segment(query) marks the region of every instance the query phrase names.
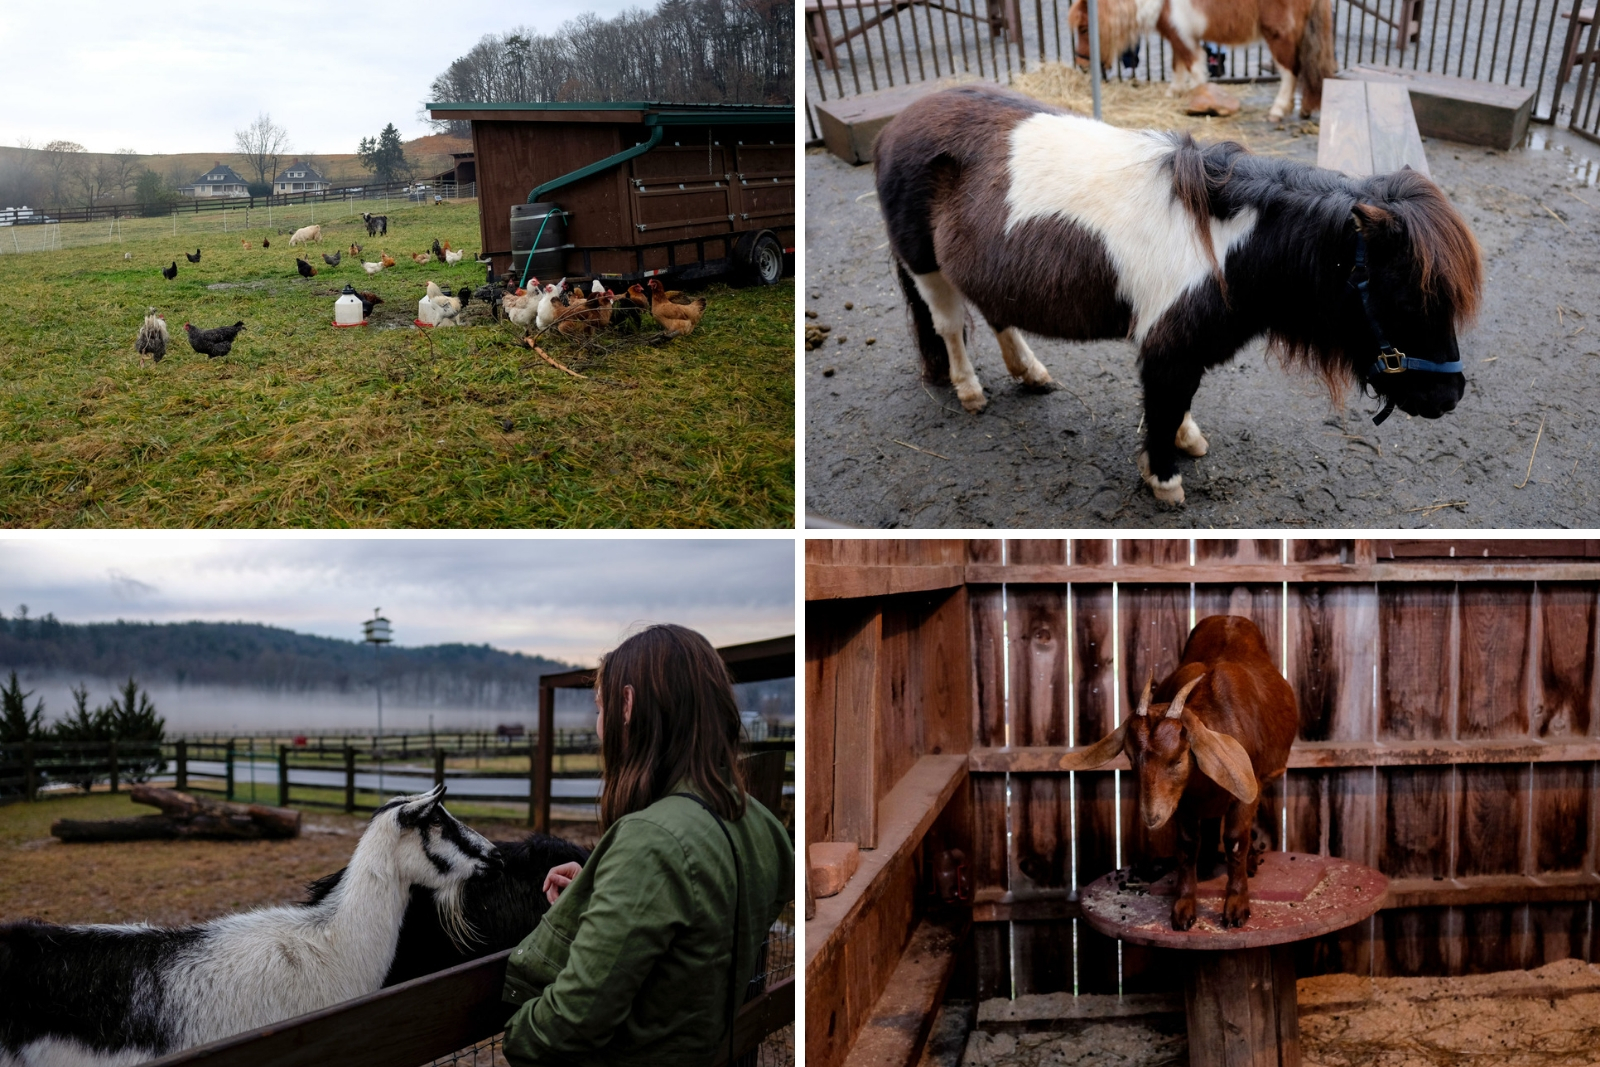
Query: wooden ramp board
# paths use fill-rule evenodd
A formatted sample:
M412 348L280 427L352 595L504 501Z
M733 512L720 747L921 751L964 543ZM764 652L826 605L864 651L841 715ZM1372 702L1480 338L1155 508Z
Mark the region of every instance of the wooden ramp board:
M913 102L932 93L951 87L953 82L928 82L860 94L815 104L822 131L823 139L829 151L847 162L854 164L869 162L874 158L873 149L876 138L885 125Z
M1358 177L1389 173L1408 166L1431 178L1418 126L1406 86L1398 83L1345 80L1331 80L1325 83L1319 139L1317 165Z
M1526 132L1536 92L1535 88L1501 85L1453 76L1421 72L1396 67L1359 65L1339 73L1338 80L1362 81L1370 84L1400 84L1409 90L1417 128L1423 136L1508 150L1521 142Z

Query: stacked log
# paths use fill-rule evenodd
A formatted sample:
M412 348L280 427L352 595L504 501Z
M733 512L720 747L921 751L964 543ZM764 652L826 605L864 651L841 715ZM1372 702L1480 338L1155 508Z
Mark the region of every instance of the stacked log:
M175 790L136 784L129 793L133 802L159 807L163 814L105 820L56 819L51 828L51 834L64 842L88 842L185 839L241 840L284 839L297 837L301 827L301 812L290 809L203 799Z

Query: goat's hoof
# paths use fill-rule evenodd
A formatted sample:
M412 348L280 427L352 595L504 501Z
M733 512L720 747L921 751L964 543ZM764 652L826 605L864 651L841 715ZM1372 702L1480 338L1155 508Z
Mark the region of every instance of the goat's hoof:
M1247 896L1239 895L1228 897L1225 903L1223 915L1224 926L1238 928L1244 926L1250 917L1251 913Z
M1171 926L1176 931L1187 931L1193 927L1197 919L1195 902L1192 896L1178 899L1174 904L1171 915Z
M970 413L977 414L983 410L987 402L981 384L974 378L970 382L957 385L956 390L957 396L965 410Z
M1175 446L1191 457L1204 457L1208 452L1210 446L1190 414L1186 413L1175 436Z

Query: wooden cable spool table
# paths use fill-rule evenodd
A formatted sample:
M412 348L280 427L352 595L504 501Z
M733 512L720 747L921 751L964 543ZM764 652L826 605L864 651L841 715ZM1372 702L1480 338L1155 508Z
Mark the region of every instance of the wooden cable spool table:
M1273 852L1264 854L1256 875L1250 879L1250 918L1242 928L1223 928L1222 911L1225 876L1201 881L1197 894L1197 921L1189 931L1172 930L1170 915L1175 895L1176 871L1148 884L1137 880L1129 868L1111 872L1080 890L1083 918L1100 933L1139 945L1193 952L1184 985L1191 1067L1299 1067L1301 1061L1292 944L1349 926L1376 913L1387 889L1387 879L1379 871L1341 859L1297 853Z

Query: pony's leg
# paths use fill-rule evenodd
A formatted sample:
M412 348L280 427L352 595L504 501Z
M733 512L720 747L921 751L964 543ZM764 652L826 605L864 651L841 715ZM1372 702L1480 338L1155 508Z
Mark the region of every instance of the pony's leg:
M1270 121L1279 122L1292 109L1296 82L1296 76L1290 67L1280 65L1281 77L1280 86L1273 103L1269 109L1267 116Z
M1178 448L1186 444L1197 447L1206 445L1189 413L1190 404L1197 389L1203 366L1196 366L1183 356L1174 357L1148 351L1143 354L1141 373L1143 383L1146 433L1145 450L1138 455L1137 463L1141 476L1160 501L1181 506L1185 499L1181 475L1176 468Z
M1187 410L1175 436L1175 444L1178 449L1193 457L1202 457L1208 453L1209 444L1190 414Z
M977 413L987 405L983 390L966 351L964 342L965 304L963 297L939 270L927 274L913 275L914 283L930 310L935 330L945 342L949 357L951 380L959 400L968 412Z
M1052 382L1049 372L1037 359L1029 346L1015 327L1008 327L995 333L1007 368L1012 377L1021 379L1030 386L1041 387L1048 385Z

